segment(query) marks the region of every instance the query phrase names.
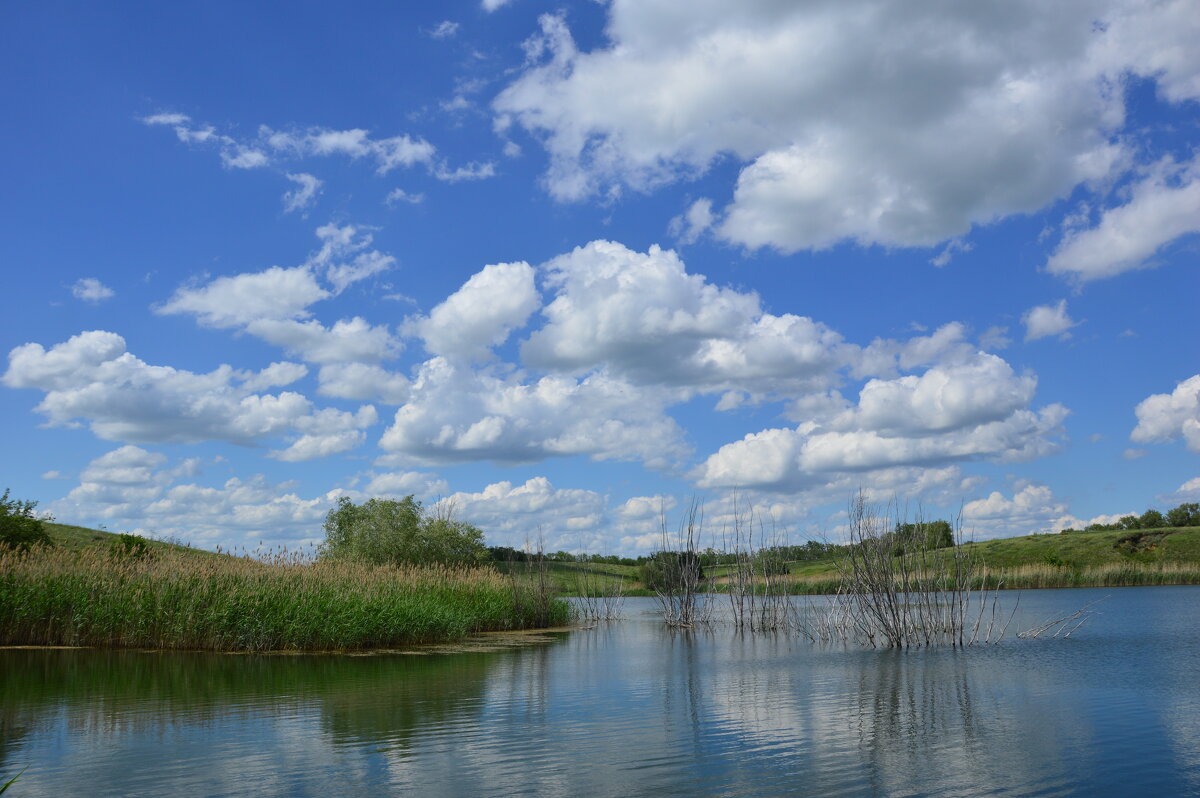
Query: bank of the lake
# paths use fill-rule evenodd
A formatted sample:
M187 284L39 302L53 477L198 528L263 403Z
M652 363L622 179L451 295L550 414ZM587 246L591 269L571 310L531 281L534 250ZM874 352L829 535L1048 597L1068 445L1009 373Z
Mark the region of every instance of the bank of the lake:
M489 568L375 566L343 561L316 561L283 555L265 560L197 552L163 545L135 556L117 549L96 546L62 547L0 552L0 645L57 645L226 651L309 651L369 649L458 640L477 632L556 626L569 621L569 606L524 581L510 579Z

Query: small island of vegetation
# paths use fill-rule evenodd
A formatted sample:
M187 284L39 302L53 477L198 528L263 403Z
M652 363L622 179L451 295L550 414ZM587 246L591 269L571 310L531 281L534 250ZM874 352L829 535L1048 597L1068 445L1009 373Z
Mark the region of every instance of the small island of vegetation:
M283 551L258 556L198 550L130 535L117 535L55 524L34 515L35 503L9 500L7 492L0 510L0 645L90 646L232 651L301 651L377 649L462 639L471 633L555 626L569 621L568 604L537 593L532 582L505 576L489 565L479 529L448 517L429 514L416 500L372 500L360 506L344 500L328 514L327 540L315 557Z

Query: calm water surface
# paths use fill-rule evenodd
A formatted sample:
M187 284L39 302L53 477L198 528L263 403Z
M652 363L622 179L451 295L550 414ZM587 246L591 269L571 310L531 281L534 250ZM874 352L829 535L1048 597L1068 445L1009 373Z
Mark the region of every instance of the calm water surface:
M11 796L118 795L520 795L979 795L1200 795L1200 587L1024 591L1011 632L1108 594L1092 619L1069 640L1009 640L998 646L902 652L819 647L786 637L738 635L725 628L689 633L667 631L655 617L652 600L628 600L623 621L558 635L548 644L505 651L428 656L241 656L84 651L0 650L0 775L30 765Z

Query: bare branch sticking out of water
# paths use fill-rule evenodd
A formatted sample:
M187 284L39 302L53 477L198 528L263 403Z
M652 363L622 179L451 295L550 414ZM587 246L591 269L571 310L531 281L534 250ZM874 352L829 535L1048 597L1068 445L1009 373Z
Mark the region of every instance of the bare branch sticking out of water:
M1096 613L1089 608L1109 597L1105 596L1085 605L1071 614L1046 621L1039 625L1018 634L1018 638L1025 639L1037 639L1048 634L1052 638L1062 637L1066 639Z

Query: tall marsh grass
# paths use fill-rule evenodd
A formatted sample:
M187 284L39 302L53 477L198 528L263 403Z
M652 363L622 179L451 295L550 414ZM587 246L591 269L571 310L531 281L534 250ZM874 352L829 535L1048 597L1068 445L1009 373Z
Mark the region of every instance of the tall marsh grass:
M563 601L542 602L491 568L464 568L367 565L342 561L317 561L284 552L264 559L228 556L197 557L194 552L161 551L140 558L96 548L79 551L39 548L26 552L0 552L0 645L69 645L229 651L340 650L393 647L407 644L456 640L475 632L531 628L568 622L570 607Z

